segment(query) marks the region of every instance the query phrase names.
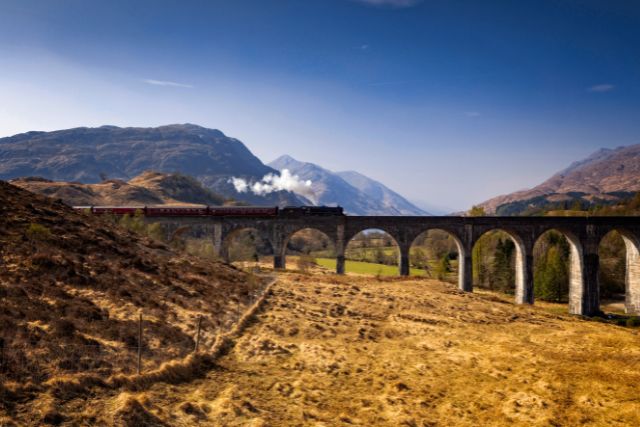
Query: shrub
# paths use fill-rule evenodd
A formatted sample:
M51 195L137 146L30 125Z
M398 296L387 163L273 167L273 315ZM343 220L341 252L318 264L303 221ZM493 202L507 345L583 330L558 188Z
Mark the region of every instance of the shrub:
M638 317L631 317L626 320L626 326L629 327L635 327L640 326L640 318Z
M46 240L51 237L51 231L46 227L40 224L36 223L30 223L25 233L28 239L32 241L41 241Z
M310 255L306 254L305 254L298 256L297 263L297 268L302 271L306 271L310 268L317 265L317 262L315 258Z

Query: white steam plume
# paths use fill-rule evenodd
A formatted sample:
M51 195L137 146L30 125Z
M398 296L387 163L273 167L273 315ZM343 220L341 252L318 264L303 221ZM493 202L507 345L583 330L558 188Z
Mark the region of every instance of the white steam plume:
M242 178L232 177L227 181L233 185L237 192L242 193L250 192L262 196L277 191L290 191L303 196L309 199L315 203L315 194L312 188L312 182L309 180L301 180L298 175L294 175L287 169L283 169L279 175L273 174L267 174L259 181L251 183Z

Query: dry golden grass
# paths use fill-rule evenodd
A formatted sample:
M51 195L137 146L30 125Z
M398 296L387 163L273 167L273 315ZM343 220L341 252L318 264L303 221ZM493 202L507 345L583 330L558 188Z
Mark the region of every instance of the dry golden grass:
M59 406L92 393L110 393L112 389L144 389L154 382L173 383L192 380L211 369L211 360L206 357L190 356L194 348L197 325L201 316L200 349L211 349L220 333L238 323L239 317L258 297L267 280L218 262L203 260L175 252L161 243L137 235L96 218L82 215L59 203L27 192L0 181L0 357L0 425L36 425L44 423L73 423L78 412L63 410ZM143 315L143 339L142 376L136 376L139 312Z
M424 279L378 281L372 278L282 273L264 308L235 345L204 378L180 385L156 384L144 392L108 395L71 403L59 410L79 413L98 424L137 425L126 417L148 417L149 425L266 426L308 425L313 426L356 425L366 426L507 425L538 426L559 425L640 425L640 398L636 393L640 378L640 345L638 331L552 313L548 306L530 307L516 306L501 296L485 292L463 295L450 285Z

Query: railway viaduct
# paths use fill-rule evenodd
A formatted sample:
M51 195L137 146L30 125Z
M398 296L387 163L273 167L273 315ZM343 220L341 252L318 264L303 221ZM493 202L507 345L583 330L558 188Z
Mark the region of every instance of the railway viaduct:
M286 261L285 253L289 238L298 231L311 228L325 233L333 243L336 251L336 273L343 274L345 270L345 249L348 242L361 231L371 229L383 230L394 238L399 247L399 275L409 275L409 250L414 240L423 232L434 229L442 230L450 234L457 244L459 257L459 271L458 286L460 290L469 292L473 291L471 255L473 246L483 234L493 230L502 230L510 236L516 246L516 265L515 302L519 304L532 304L534 300L533 285L533 246L545 231L554 230L563 234L570 243L569 313L589 316L599 313L599 293L598 278L599 260L598 249L601 239L608 233L616 229L623 237L626 248L626 296L625 305L627 313L640 314L640 218L634 217L488 217L422 216L418 217L378 216L312 216L290 217L153 217L146 220L165 224L168 230L186 226L199 226L212 236L216 252L224 259L228 260L227 249L232 236L242 230L254 229L260 237L270 242L274 252L274 268L284 268Z

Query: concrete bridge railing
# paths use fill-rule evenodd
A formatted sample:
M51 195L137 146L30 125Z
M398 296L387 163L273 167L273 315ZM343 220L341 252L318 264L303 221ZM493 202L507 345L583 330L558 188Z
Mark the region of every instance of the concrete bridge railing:
M598 249L600 242L605 235L614 230L618 231L624 239L626 250L626 299L625 306L628 313L640 314L640 218L635 217L416 217L308 216L295 218L281 217L256 218L248 217L182 217L150 218L146 220L164 223L169 228L197 225L204 228L212 237L215 250L224 259L228 259L228 247L233 235L244 229L254 229L260 237L270 242L274 252L274 268L285 268L287 242L297 232L304 229L316 229L327 235L334 245L336 252L336 273L341 274L345 273L345 248L349 241L359 232L370 229L383 230L396 240L399 248L399 275L409 275L409 251L415 239L424 232L436 229L449 233L457 244L459 256L459 271L458 286L461 290L469 292L473 291L472 272L472 249L481 236L493 230L502 230L510 236L516 247L516 266L515 301L519 304L534 304L533 275L533 249L536 242L546 231L553 230L563 233L570 245L569 313L591 316L599 312L599 293L598 278L599 260Z

